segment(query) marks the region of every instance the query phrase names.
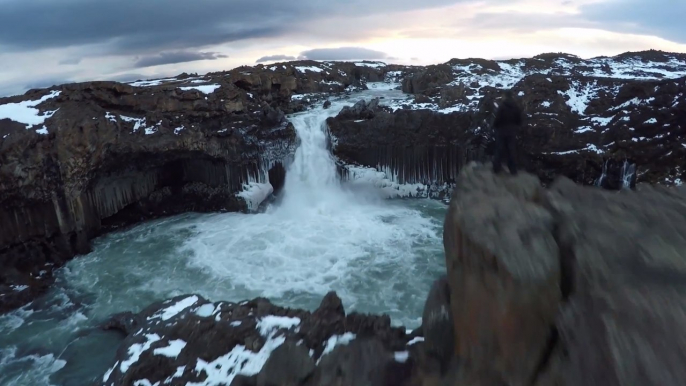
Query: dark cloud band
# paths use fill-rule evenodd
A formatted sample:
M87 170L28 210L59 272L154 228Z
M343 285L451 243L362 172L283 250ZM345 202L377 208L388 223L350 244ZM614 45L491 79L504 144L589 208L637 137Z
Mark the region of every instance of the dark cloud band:
M141 68L168 64L189 62L203 60L215 60L219 58L226 58L229 56L213 52L201 52L179 51L174 52L164 52L157 55L138 58L134 64L134 67Z
M293 56L285 55L271 55L269 56L265 56L257 59L255 63L260 63L276 61L289 61L297 59Z

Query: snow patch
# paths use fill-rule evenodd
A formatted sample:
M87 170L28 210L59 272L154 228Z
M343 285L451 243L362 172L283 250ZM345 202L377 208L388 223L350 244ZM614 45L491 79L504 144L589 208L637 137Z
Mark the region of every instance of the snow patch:
M657 123L657 120L655 118L651 118L647 120L643 123L648 124L653 124Z
M56 97L60 95L62 91L51 91L50 93L37 100L29 101L24 101L16 103L7 103L0 106L0 120L7 119L26 125L26 129L30 129L34 126L39 125L43 125L46 119L51 118L57 110L53 111L47 111L41 115L39 110L35 107L48 100ZM46 130L45 134L47 134L47 128Z
M401 84L399 83L387 82L368 82L367 85L368 89L372 90L387 91L394 90L401 86Z
M29 286L27 285L11 285L12 290L16 292L20 292L25 290L29 288Z
M400 352L396 352L394 353L394 357L397 362L404 363L409 359L409 352L407 351L402 351Z
M318 364L324 356L329 354L329 353L333 352L334 348L339 345L347 345L356 338L355 334L348 332L341 335L334 335L329 338L324 344L325 346L323 351L317 363Z
M186 345L185 341L179 339L170 341L168 346L164 347L156 348L153 352L154 355L159 355L168 357L176 359L182 350Z
M162 338L156 334L145 334L146 341L141 344L132 344L128 349L129 358L121 363L120 368L121 373L126 373L130 366L137 362L139 359L141 354L150 348L152 344L160 340Z
M199 316L200 317L208 317L214 314L215 310L215 306L211 303L206 303L208 304L204 304L201 306L196 310L195 309L195 314Z
M179 135L181 131L185 129L185 128L182 124L182 126L175 128L174 133L175 135Z
M363 67L378 68L385 67L386 65L386 63L380 62L354 62L355 66Z
M597 82L593 82L592 84L582 84L576 81L572 81L570 84L570 88L565 92L557 90L559 95L567 96L566 104L570 107L572 111L578 113L579 115L583 115L589 104L591 99L597 97Z
M597 123L602 126L606 126L613 120L615 116L611 116L613 117L593 117L592 116L591 121Z
M140 81L130 82L129 85L136 87L141 87L156 86L162 84L166 82L175 81L179 80L175 78L164 78L166 79L161 79L144 81Z
M273 335L274 331L280 329L291 329L300 325L302 319L295 317L285 317L269 315L262 318L258 321L257 326L262 336L267 337Z
M126 122L134 122L134 126L132 130L133 133L135 133L141 128L146 128L146 118L136 118L120 115L120 119L121 119Z
M221 85L217 84L209 84L211 85L191 86L183 87L179 87L180 89L184 91L193 90L197 90L205 94L210 94L214 92L217 89L221 87Z
M578 134L587 132L594 131L594 129L588 126L584 126L579 128L575 130L573 131Z
M406 344L409 345L413 345L420 342L424 342L425 340L425 338L423 337L416 337L414 338Z
M256 353L246 349L244 345L237 345L228 353L218 358L211 362L207 362L199 358L195 367L196 373L205 372L206 378L204 381L196 383L187 383L187 386L220 386L229 385L237 375L253 376L259 373L273 351L285 342L285 337L274 337L280 328L292 328L300 324L300 318L292 318L272 316L268 316L261 319L257 324L261 334L267 338L263 347Z
M158 310L155 314L148 318L148 320L159 318L163 321L169 320L187 308L195 304L199 299L197 296L193 295L182 299L178 301L170 306L161 310Z
M306 71L308 71L320 73L323 71L321 68L313 66L296 66L295 69L300 72L302 73L306 73Z

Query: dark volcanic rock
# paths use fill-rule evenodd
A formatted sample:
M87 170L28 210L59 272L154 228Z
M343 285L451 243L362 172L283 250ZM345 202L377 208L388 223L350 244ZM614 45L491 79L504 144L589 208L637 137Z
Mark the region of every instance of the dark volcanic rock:
M309 354L308 349L303 345L298 345L292 341L287 341L274 350L260 372L257 377L257 386L296 386L301 384L315 369L315 362Z
M453 357L455 335L454 328L454 322L450 300L450 289L447 277L444 276L435 281L430 290L422 315L422 333L425 340L424 346L426 351L431 355L438 359L444 369Z
M515 178L499 178L478 168L465 168L458 180L445 221L444 241L455 335L455 353L466 360L474 370L496 370L511 385L524 385L536 370L545 353L560 300L560 260L557 245L552 233L554 227L553 216L541 207L525 201L534 199L539 185L538 180L524 173Z
M133 317L138 323L119 348L114 365L103 377L102 385L126 385L146 382L179 385L206 380L213 385L217 384L274 385L327 384L329 379L338 378L346 382L355 381L370 374L385 376L385 367L376 365L393 360L394 352L405 350L408 339L403 328L391 327L389 317L357 314L345 315L340 300L333 292L324 297L320 308L313 312L278 307L263 298L237 303L222 302L210 303L196 295L186 295L153 304L137 315L125 314L115 315L107 327L127 325ZM351 353L364 355L356 359L350 357ZM343 378L337 371L340 367L344 370Z
M385 369L393 359L381 343L373 339L354 340L349 345L343 346L323 358L316 371L308 385L319 386L337 385L342 386L378 386L385 385Z
M327 120L331 135L336 139L334 154L342 160L372 166L382 165L391 167L391 171L397 174L401 183L410 183L435 180L445 181L456 178L460 166L465 164L474 157L471 153L470 142L474 135L465 130L471 123L471 116L464 114L437 114L428 110L417 110L411 111L401 110L394 113L379 110L371 119L360 122L361 116L349 115L335 117Z
M29 128L27 124L7 119L0 120L0 236L0 286L29 285L27 291L3 291L0 312L17 306L41 292L39 281L49 282L50 275L40 274L60 265L77 253L88 253L90 239L109 230L156 217L189 211L234 211L250 209L244 199L236 196L251 175L258 175L261 182L267 182L270 169L277 169L291 157L296 145L294 129L279 109L254 103L244 91L222 79L208 79L204 85L185 80L145 87L109 82L96 82L65 85L48 90L29 91L26 95L0 99L0 105L32 101L46 122Z
M686 342L683 338L686 278L686 195L685 189L643 186L635 191L610 192L592 187L582 187L565 178L559 178L546 190L530 175L494 177L487 166L466 169L458 180L445 225L446 260L451 288L451 303L455 320L456 354L468 364L461 370L467 378L479 378L481 374L495 373L510 385L679 385L686 375L681 364L686 358Z
M388 170L397 183L420 183L445 180L435 175L435 165L446 170L444 161L436 158L428 151L415 151L417 139L413 132L407 133L404 128L411 125L407 110L430 111L421 113L424 120L443 120L443 131L453 130L471 138L469 142L461 142L479 155L466 160L484 161L483 155L493 156L493 138L490 127L494 117L495 103L506 89L511 89L526 112L525 124L518 136L518 161L521 168L537 175L547 185L561 174L583 184L594 184L614 190L634 187L636 182L679 184L686 180L686 128L683 123L686 118L686 58L684 54L647 51L585 60L572 55L556 53L539 55L533 58L499 61L476 59L455 59L445 64L416 69L407 69L402 90L415 94L415 99L396 103L394 108L404 119L389 120L379 114L368 122L341 121L330 125L338 127L336 138L342 149L336 151L344 162ZM399 158L377 156L376 143L401 143L413 152ZM439 148L447 142L438 136L430 144ZM416 169L416 176L404 177L403 169ZM359 149L353 154L346 146L357 141ZM426 118L426 115L447 115L453 118ZM371 142L368 146L353 137L360 136ZM459 169L465 162L452 162Z

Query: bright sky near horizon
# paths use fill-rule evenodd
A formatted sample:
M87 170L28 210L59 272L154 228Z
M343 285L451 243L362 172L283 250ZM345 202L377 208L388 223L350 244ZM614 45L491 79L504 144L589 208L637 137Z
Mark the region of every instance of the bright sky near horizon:
M528 57L545 52L565 52L587 57L650 49L686 52L686 1L678 0L327 0L198 0L0 0L0 96L21 93L28 89L73 81L100 80L124 81L168 76L186 72L202 73L273 61L300 58L331 60L367 59L406 64L426 64L444 62L452 58L479 57L493 59Z

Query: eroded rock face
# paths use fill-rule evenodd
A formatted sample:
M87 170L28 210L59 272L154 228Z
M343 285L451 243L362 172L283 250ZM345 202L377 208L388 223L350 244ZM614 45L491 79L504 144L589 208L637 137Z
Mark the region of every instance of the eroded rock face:
M444 276L435 281L430 290L422 314L422 332L424 339L424 348L427 353L435 358L441 364L441 370L445 370L452 359L454 354L455 329L450 300L450 288L448 278Z
M480 168L465 169L458 181L445 222L444 241L455 335L455 354L469 362L471 367L478 370L497 370L511 385L525 385L544 355L561 296L560 289L560 262L558 249L552 233L554 225L553 218L546 210L525 200L531 200L537 194L538 180L526 174L513 178L505 177L501 178L484 172Z
M638 190L615 193L592 187L582 187L566 178L559 178L547 189L542 188L537 178L527 174L495 177L486 164L465 169L460 177L446 218L444 239L455 329L456 354L464 365L457 376L476 380L483 374L494 374L509 385L612 385L679 384L684 376L681 364L685 358L686 340L681 338L685 319L682 289L686 283L686 196L683 189L645 186Z

